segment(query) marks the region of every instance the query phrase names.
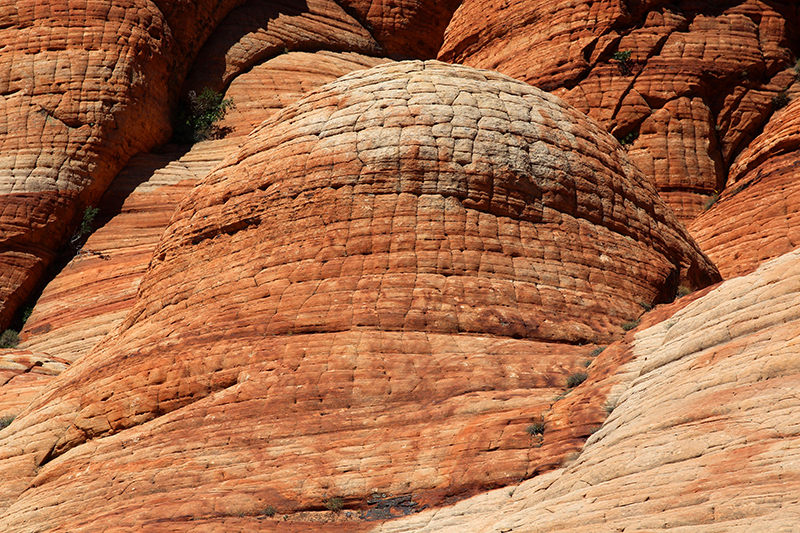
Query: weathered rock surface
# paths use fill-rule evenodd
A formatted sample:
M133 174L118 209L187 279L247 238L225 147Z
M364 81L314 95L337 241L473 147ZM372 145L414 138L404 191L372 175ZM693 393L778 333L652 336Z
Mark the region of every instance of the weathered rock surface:
M170 133L169 107L191 63L188 50L196 49L213 29L215 16L219 20L236 4L236 0L183 3L165 2L91 0L68 5L33 0L3 1L0 65L0 196L0 328L4 328L38 282L86 206L95 203L130 156L164 142Z
M722 274L727 278L752 272L765 261L781 255L800 246L800 87L788 93L791 103L785 108L776 112L761 135L744 150L732 167L727 188L714 205L691 224L690 231L719 267Z
M85 354L123 319L134 303L139 283L147 267L156 246L174 210L181 198L238 144L230 140L217 140L197 144L188 151L173 145L157 153L136 155L116 178L98 204L103 207L97 229L83 245L81 250L46 287L21 333L21 348L47 353L73 362ZM110 220L105 213L117 213Z
M445 30L461 0L340 0L340 4L359 18L381 45L384 53L394 57L425 59L435 58L443 42Z
M257 126L283 108L299 99L306 93L351 72L376 66L391 61L387 59L367 56L352 52L334 52L322 51L317 53L293 52L279 55L254 67L246 73L242 73L231 82L225 94L226 98L232 99L235 105L220 123L220 127L227 132L227 137L246 136Z
M634 359L617 372L625 381L612 392L615 408L604 424L589 440L581 454L568 466L515 487L493 491L449 507L386 523L373 531L385 532L524 532L653 531L667 529L689 533L708 532L794 531L800 519L796 488L800 475L800 402L795 393L800 383L797 342L800 323L800 252L794 251L768 263L750 275L732 279L663 322L638 333L632 347Z
M582 368L592 348L577 343L606 341L621 334L621 324L641 315L641 304L671 295L680 280L698 287L719 278L715 270L609 135L558 99L501 75L435 62L409 62L358 72L311 93L256 129L243 145L182 201L139 288L138 301L121 326L52 383L0 436L0 523L7 532L59 527L71 531L96 531L112 524L120 531L169 523L174 530L190 530L200 518L210 529L241 514L246 527L265 527L259 512L271 504L281 512L323 511L326 499L340 495L347 507L359 507L372 494L414 495L419 506L513 481L556 467L602 417L595 391L561 411L552 404L569 376ZM525 429L552 408L551 427L539 441ZM81 491L68 490L79 470Z
M269 59L293 51L313 51L352 52L376 56L380 54L381 47L364 27L333 0L309 0L301 2L294 0L284 0L267 2L251 0L233 11L221 22L215 32L199 52L196 62L197 66L186 80L186 89L200 92L205 86L223 93L233 79Z
M45 354L22 349L0 349L0 420L18 415L39 393L50 380L68 367L69 361Z
M533 1L521 2L466 0L452 18L439 59L497 70L557 94L604 125L615 136L630 144L630 158L647 175L653 177L663 197L681 219L688 222L701 212L706 199L725 185L728 169L735 157L758 133L772 111L772 99L795 81L793 66L798 38L798 10L796 5L770 4L755 0L726 3L699 1L596 2L581 0L566 2Z

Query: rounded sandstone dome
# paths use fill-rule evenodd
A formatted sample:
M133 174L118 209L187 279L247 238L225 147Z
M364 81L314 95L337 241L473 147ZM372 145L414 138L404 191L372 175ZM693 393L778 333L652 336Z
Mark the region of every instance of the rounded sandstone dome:
M671 299L680 281L695 287L717 280L719 275L657 195L653 186L630 164L614 138L558 98L497 73L432 61L409 61L350 74L310 94L252 132L238 154L217 169L184 200L161 244L150 275L143 282L140 295L173 293L173 300L208 300L246 281L254 287L247 300L271 334L343 331L352 328L503 335L518 338L580 342L604 342L620 332L620 325L641 315L641 305Z

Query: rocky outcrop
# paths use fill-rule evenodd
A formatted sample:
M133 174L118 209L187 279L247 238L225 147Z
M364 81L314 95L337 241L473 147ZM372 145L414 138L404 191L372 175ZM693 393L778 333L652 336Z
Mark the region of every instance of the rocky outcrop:
M406 59L410 58L425 59L435 58L443 41L445 30L461 0L340 0L340 4L359 19L381 45L384 54L394 57Z
M637 334L632 346L633 360L616 372L625 379L612 393L611 414L602 427L592 435L580 455L563 468L511 488L504 488L462 502L452 507L426 512L376 527L373 532L518 532L651 531L669 529L691 532L793 531L800 517L794 484L800 476L797 386L800 379L796 342L800 315L800 253L794 251L768 263L750 275L732 279L668 319Z
M73 361L84 355L121 321L134 303L139 283L174 209L183 196L236 146L235 142L220 140L201 143L188 150L172 145L157 153L136 155L115 179L99 203L104 209L97 224L98 228L87 240L75 256L45 288L21 334L21 347Z
M220 125L227 135L224 139L200 143L190 148L170 145L157 152L135 156L116 178L98 204L102 207L96 230L81 247L80 251L45 288L21 334L21 347L54 355L73 361L86 353L121 322L134 302L141 277L146 270L156 245L180 199L215 166L238 147L239 139L282 108L297 100L305 93L350 72L389 61L351 53L318 52L314 54L298 52L281 55L238 77L225 96L234 100L236 106Z
M691 224L690 231L719 267L721 272L726 278L750 273L765 261L781 255L800 246L800 219L799 190L800 184L800 86L785 95L790 102L787 107L776 112L760 136L745 149L732 167L728 184L718 201Z
M300 2L293 0L270 1L250 1L233 11L221 22L216 30L200 51L196 60L197 68L193 69L186 82L186 90L193 90L199 93L205 86L222 93L237 76L270 59L285 53L296 51L309 51L352 52L376 56L380 54L381 47L363 26L333 0L311 0Z
M622 324L641 315L642 304L672 296L679 281L701 287L719 276L610 135L556 98L499 74L433 62L408 62L352 74L312 92L257 128L234 153L181 202L140 285L137 302L121 326L58 378L0 436L0 493L5 511L0 521L6 531L57 527L89 532L114 524L120 531L168 521L179 531L193 526L190 519L229 524L231 514L261 527L261 511L273 505L282 513L319 512L336 496L350 509L376 494L408 495L420 507L553 469L600 422L599 391L559 411L554 400L590 359L591 342L605 342L622 334ZM67 490L79 470L82 491ZM550 409L543 431L530 428Z
M720 7L718 2L589 2L517 2L466 0L455 14L439 56L442 60L497 70L557 94L604 126L629 147L631 160L647 175L653 177L663 197L681 219L688 222L701 212L707 198L724 187L731 162L759 132L774 108L771 100L793 83L798 7L750 0Z
M50 380L61 373L69 366L69 361L44 354L22 349L0 349L0 430L1 430L33 400Z
M170 130L170 105L191 63L188 51L203 41L214 27L207 22L223 15L235 5L235 0L195 2L181 5L165 1L163 13L154 3L138 0L115 3L105 0L93 0L65 7L35 0L2 3L3 31L0 59L0 93L3 97L0 115L0 315L0 329L8 325L14 312L34 289L87 206L95 204L129 157L167 140Z
M225 97L233 100L235 106L220 123L220 127L225 131L228 137L246 136L257 126L280 110L301 98L304 94L351 72L376 66L391 61L384 58L371 57L352 52L336 52L323 51L315 53L293 52L279 55L258 65L247 72L237 76L227 89Z

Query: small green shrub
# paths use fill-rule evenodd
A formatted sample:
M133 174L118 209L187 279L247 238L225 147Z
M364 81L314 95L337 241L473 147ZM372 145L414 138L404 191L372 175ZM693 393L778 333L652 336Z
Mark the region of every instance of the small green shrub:
M593 357L595 357L599 355L604 351L606 347L598 347L596 348L589 354Z
M576 387L583 383L588 377L588 374L581 372L577 372L567 377L567 387L572 388Z
M19 342L19 336L17 331L9 329L6 329L0 336L0 348L13 348L17 346Z
M23 325L27 322L31 315L33 311L33 307L25 307L22 314L22 321Z
M613 412L616 407L616 403L609 401L604 405L604 410L607 415L609 415Z
M612 58L617 61L623 63L629 61L631 56L632 52L631 50L627 50L623 51L617 51L612 54Z
M262 514L268 517L273 517L277 513L277 509L275 506L269 505L270 506L266 506L262 511Z
M653 306L649 303L642 301L640 301L639 304L644 310L645 312L649 312L650 311L653 309Z
M624 323L621 327L625 331L629 331L634 329L639 326L640 322L639 320L635 320Z
M630 60L632 52L631 50L627 50L623 51L618 51L612 54L612 59L618 62L618 67L620 71L623 75L628 75L631 71L631 65Z
M690 288L684 285L680 285L677 290L677 297L680 298L688 295L692 292Z
M175 123L174 132L175 141L181 143L193 143L222 136L224 132L216 125L226 114L231 109L235 107L233 99L224 99L223 95L207 87L198 95L193 90L188 93L186 103L182 104L178 111Z
M341 511L344 506L344 500L339 497L333 497L326 500L325 507L329 510L335 512Z
M15 418L14 416L7 416L0 418L0 430L1 430L7 427L12 423Z
M94 220L99 212L99 208L90 206L85 209L79 226L73 234L70 240L71 244L80 250L82 244L79 244L85 235L88 235L92 233L93 225Z
M624 136L619 139L620 144L624 146L630 145L638 138L639 134L638 132L630 132Z
M541 422L535 422L527 427L525 431L528 435L532 436L543 435L545 428L545 424L543 416Z
M786 91L783 91L778 94L772 99L772 104L773 110L778 110L783 108L787 106L790 100L788 95Z
M704 204L704 210L708 210L709 209L718 201L719 197L719 193L715 190L712 195L709 196L706 200Z

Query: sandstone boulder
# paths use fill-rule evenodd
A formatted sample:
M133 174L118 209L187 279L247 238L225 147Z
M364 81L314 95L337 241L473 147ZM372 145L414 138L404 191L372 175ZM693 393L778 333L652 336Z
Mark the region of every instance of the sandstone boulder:
M359 18L381 45L384 53L392 57L426 59L434 59L443 41L445 30L461 0L340 0L340 4Z
M466 0L454 15L438 58L442 60L497 70L553 92L598 121L630 148L630 159L647 175L653 177L663 197L681 220L688 222L700 213L707 198L724 187L729 166L745 146L758 134L772 111L772 100L793 82L798 13L796 6L775 5L753 0L724 4L708 1L595 2L584 0L568 2L518 2Z
M333 0L310 0L301 2L294 0L269 1L250 1L230 13L219 25L200 51L186 83L186 90L193 90L199 93L205 86L223 93L228 86L237 76L270 59L292 51L311 51L352 52L376 56L380 54L381 47L364 27Z
M61 527L72 531L131 530L157 526L189 531L199 519L207 530L266 528L261 510L274 506L280 513L329 513L324 507L337 497L347 509L364 508L366 499L383 494L410 496L419 508L554 469L603 417L595 391L562 412L553 406L571 376L582 371L594 344L620 336L623 323L639 317L643 304L671 297L680 281L698 287L718 279L718 273L607 132L557 98L499 74L435 62L403 62L355 73L314 91L268 120L180 203L140 285L137 302L120 327L57 379L0 436L0 523L6 531ZM550 430L527 430L553 408Z

